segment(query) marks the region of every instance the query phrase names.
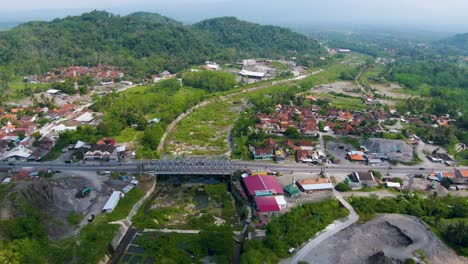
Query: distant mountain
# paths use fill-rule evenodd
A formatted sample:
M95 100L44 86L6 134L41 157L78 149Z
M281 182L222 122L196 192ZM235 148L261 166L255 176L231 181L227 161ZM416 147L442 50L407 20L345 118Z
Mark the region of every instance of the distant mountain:
M0 33L0 65L9 66L18 73L25 74L46 72L54 67L74 65L88 65L107 64L130 67L134 75L141 76L167 69L173 71L179 70L191 65L199 64L207 60L230 61L251 56L276 57L293 54L314 56L323 52L317 42L287 29L270 26L263 26L238 20L234 18L222 18L203 21L192 26L186 26L174 20L158 14L139 12L126 16L118 16L102 11L95 11L80 15L46 22L29 22Z
M436 43L436 45L465 55L468 56L468 33L463 33L465 34L458 34L452 37L441 40Z
M242 51L246 54L255 54L259 56L267 57L273 54L278 55L294 54L297 53L303 55L317 54L320 49L318 42L312 40L304 35L297 33L285 28L274 26L264 26L253 23L242 21L234 17L221 17L202 21L193 25L194 28L208 33L209 37L224 48L230 48Z

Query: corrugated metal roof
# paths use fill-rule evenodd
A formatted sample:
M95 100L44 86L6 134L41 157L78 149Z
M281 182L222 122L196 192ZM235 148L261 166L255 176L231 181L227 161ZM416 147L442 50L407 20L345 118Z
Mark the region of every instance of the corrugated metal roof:
M316 190L331 189L333 188L333 184L331 183L321 183L319 184L307 184L301 185L302 187L305 191L312 190Z
M259 197L255 197L255 202L257 206L258 211L263 212L275 212L280 211L280 208L274 196L263 196Z
M119 191L114 191L109 198L105 205L104 204L103 210L108 211L112 211L117 205L120 198L121 192Z
M278 182L275 176L265 175L260 175L256 176L251 176L243 178L244 183L247 188L248 191L251 196L254 196L256 191L265 191L269 190L274 194L284 194L283 188L282 187Z

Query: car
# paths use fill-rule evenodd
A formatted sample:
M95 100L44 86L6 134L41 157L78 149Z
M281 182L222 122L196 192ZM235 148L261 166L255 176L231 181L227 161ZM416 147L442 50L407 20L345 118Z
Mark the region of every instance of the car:
M137 184L138 186L138 181L137 180L133 180L132 179L131 184L136 186Z
M10 166L15 166L15 164L10 162L10 163L7 164Z
M91 214L89 218L87 220L88 222L92 222L94 220L95 216L95 214Z
M425 170L425 168L421 167L420 166L419 170Z

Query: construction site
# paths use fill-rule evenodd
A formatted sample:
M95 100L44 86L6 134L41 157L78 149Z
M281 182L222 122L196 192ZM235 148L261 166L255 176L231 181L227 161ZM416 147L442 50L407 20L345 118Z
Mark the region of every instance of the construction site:
M52 238L60 238L75 234L80 228L88 223L95 216L101 213L105 204L114 190L120 190L130 183L121 179L113 179L104 175L98 175L93 172L79 172L75 173L56 173L53 178L44 178L36 177L28 181L19 182L3 187L0 199L0 220L14 219L21 213L21 209L25 206L31 206L40 212L44 219L48 219L47 221L43 221L46 225L48 235Z
M374 219L363 224L355 224L341 231L325 240L312 250L304 259L310 263L335 264L355 263L364 264L386 263L393 264L405 263L409 258L418 261L414 263L442 263L461 264L466 262L440 240L420 218L405 215L393 214L385 214L379 216ZM339 248L339 254L336 253Z

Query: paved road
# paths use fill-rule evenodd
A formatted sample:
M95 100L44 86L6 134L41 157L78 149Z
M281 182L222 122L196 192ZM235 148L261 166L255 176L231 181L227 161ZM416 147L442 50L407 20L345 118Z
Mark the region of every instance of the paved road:
M111 163L103 162L102 164L94 162L80 163L66 163L54 161L52 162L0 162L0 168L39 168L66 171L89 171L106 170L124 172L137 172L138 166L152 162L149 160L140 160L136 161L117 163ZM286 173L290 172L299 173L316 173L321 171L321 167L302 163L282 164L277 164L270 162L238 161L231 161L231 167L233 171L245 169L262 170L266 168L276 171ZM342 166L330 164L323 169L328 173L339 172L349 172L359 170L367 170L371 169L380 171L386 173L389 166L368 166L359 164ZM405 166L392 166L391 172L400 173L427 173L431 171L431 168L425 168L423 170L418 166L413 167ZM453 171L454 167L441 167L433 170L436 171ZM202 171L203 165L191 165L195 171ZM457 167L457 169L468 169L467 165L462 167ZM181 165L174 165L175 168Z

